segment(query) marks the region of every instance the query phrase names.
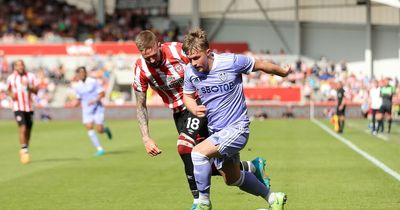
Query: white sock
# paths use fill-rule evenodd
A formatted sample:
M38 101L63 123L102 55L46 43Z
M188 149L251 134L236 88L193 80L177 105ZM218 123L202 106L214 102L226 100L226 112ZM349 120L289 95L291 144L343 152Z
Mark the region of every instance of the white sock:
M273 195L274 193L269 192L267 196L264 198L270 205L274 203L275 199L275 195Z
M207 193L201 193L200 191L199 196L199 203L205 204L208 205L210 204L209 194Z
M94 130L88 130L88 135L92 143L95 147L97 150L101 150L103 149L97 136Z
M199 199L194 199L193 202L193 204L198 204L200 202Z

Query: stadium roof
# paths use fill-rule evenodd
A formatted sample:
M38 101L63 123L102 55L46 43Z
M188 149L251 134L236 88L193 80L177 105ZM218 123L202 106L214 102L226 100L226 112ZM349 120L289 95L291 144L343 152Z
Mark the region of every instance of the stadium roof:
M400 0L371 0L374 2L383 4L394 7L399 8L400 8Z
M84 0L86 1L78 0L60 0L66 2L69 4L74 5L79 8L85 11L92 11L96 10L99 0ZM104 0L105 4L105 10L107 13L108 14L113 14L114 12L115 7L116 3L116 0Z

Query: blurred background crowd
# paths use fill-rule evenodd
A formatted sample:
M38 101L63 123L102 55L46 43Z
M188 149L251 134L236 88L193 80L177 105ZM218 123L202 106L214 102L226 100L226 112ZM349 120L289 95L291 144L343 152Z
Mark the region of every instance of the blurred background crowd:
M184 27L180 26L166 16L161 27L154 27L145 15L139 14L133 10L116 10L115 15L106 15L105 23L101 24L97 21L95 12L84 11L63 1L37 0L33 1L27 0L0 0L0 44L35 43L99 42L104 41L132 41L141 30L148 29L156 33L163 42L174 41L182 41L183 36L190 26L190 22ZM368 109L368 93L371 86L371 78L361 71L359 73L349 72L345 61L335 61L323 56L318 60L288 59L283 49L278 52L265 51L247 52L246 54L269 60L277 64L284 64L288 62L295 68L294 73L285 78L263 74L253 73L244 76L245 87L301 87L302 103L312 100L320 102L332 101L336 100L336 86L338 81L343 81L346 92L346 98L348 102L360 104L363 109ZM89 67L90 75L97 78L104 86L106 90L110 89L107 99L107 103L120 105L133 102L134 98L130 88L110 88L110 79L116 71L122 71L133 72L135 58L122 54L105 56L91 55L83 65ZM62 94L66 94L64 105L68 106L75 97L73 93L69 88L69 84L75 81L74 70L62 63L55 67L50 67L37 56L35 65L26 66L28 70L35 73L39 81L40 89L35 101L38 107L46 108L55 100L57 89L62 86L67 88ZM6 78L12 71L12 63L7 59L7 55L0 49L0 101L2 107L10 107L10 101L6 94ZM396 88L395 103L400 103L400 87L398 78L382 78L376 78L379 82L388 79L390 84ZM155 103L161 101L154 98Z

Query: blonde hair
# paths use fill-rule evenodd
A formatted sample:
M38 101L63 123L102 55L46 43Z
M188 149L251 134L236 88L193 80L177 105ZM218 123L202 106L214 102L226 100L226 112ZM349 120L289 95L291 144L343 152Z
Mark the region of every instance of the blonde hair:
M187 35L185 36L182 47L184 52L187 54L193 51L204 51L208 49L209 49L209 44L207 38L207 33L201 29L197 27L189 31Z
M150 48L154 46L155 42L157 42L157 38L155 34L149 30L146 30L142 31L137 35L135 40L137 48L140 50L138 51L142 51L148 48Z

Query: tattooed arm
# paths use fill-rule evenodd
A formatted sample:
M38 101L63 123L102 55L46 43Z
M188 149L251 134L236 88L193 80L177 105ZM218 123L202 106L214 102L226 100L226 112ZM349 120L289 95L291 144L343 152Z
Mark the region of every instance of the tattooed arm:
M141 92L135 91L136 99L137 114L137 118L142 137L142 140L145 147L147 153L151 156L156 156L161 153L161 151L158 147L154 140L150 137L149 133L148 122L148 114L146 102L146 92Z

